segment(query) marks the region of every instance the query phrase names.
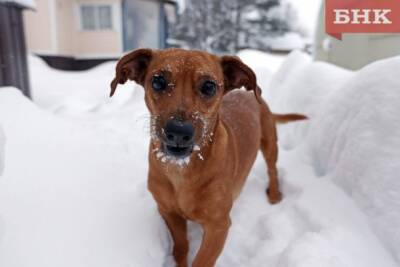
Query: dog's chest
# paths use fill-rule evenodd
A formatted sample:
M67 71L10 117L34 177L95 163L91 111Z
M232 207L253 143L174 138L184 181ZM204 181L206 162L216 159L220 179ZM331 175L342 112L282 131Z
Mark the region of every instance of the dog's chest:
M169 180L173 186L175 192L182 190L184 185L184 176L180 173L175 173L171 174L168 176Z
M196 196L198 195L198 188L185 177L181 175L175 176L170 178L171 183L173 184L174 190L173 196L174 198L177 211L184 217L188 219L194 220L195 218L194 214L196 210L197 206Z

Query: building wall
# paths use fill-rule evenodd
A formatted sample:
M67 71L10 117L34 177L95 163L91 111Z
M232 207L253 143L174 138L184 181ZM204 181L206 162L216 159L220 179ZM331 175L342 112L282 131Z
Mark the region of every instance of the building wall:
M74 1L70 0L50 0L56 2L55 8L55 12L57 20L55 27L56 27L56 33L52 33L57 35L57 43L58 41L57 50L57 54L63 56L76 56L75 43L77 42L75 34L76 34L76 29L75 25L78 18L74 13Z
M37 52L41 53L50 54L55 53L56 49L52 34L52 29L50 13L50 9L49 0L36 0L36 11L28 10L23 14L24 18L25 32L28 50Z
M122 53L121 0L37 0L37 8L36 12L26 12L25 21L27 36L28 49L32 52L48 55L69 56L80 58L90 58L119 57ZM91 3L98 4L111 4L113 15L113 30L108 30L85 31L80 28L79 4L89 4Z
M96 57L100 56L107 57L119 57L122 52L122 44L123 40L121 23L122 23L121 7L122 5L121 0L77 0L73 7L73 12L68 12L75 17L73 28L73 35L76 41L74 47L75 54L85 58ZM80 30L79 11L79 4L83 4L81 3L112 4L113 22L113 30L89 31ZM65 2L72 2L69 0L62 0Z

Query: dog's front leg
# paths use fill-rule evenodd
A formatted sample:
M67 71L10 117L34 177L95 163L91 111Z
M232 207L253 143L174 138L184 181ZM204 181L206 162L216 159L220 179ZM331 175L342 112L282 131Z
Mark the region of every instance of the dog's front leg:
M186 220L177 214L172 212L164 212L160 210L160 213L165 221L169 229L172 238L174 243L173 246L173 255L178 267L188 267L187 260L187 256L189 247L187 237L187 224Z
M198 252L193 262L192 267L214 267L217 259L221 252L223 248L228 232L231 222L229 217L224 220L216 222L206 222L202 224L202 225L204 231L202 243Z

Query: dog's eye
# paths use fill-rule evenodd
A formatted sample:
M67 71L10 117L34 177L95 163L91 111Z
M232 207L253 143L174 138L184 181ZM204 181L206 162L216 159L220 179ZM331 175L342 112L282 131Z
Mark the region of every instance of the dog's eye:
M152 79L152 88L157 92L165 90L167 86L167 83L165 79L162 75L154 75Z
M211 97L215 95L216 93L216 83L213 81L205 81L202 85L200 90L202 95L203 95L207 97Z

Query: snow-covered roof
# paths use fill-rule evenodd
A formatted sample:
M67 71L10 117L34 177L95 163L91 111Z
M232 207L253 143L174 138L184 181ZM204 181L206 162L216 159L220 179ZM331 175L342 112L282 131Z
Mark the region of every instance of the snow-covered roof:
M20 6L33 9L37 6L36 5L35 0L0 0L0 3L13 3Z

